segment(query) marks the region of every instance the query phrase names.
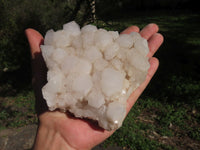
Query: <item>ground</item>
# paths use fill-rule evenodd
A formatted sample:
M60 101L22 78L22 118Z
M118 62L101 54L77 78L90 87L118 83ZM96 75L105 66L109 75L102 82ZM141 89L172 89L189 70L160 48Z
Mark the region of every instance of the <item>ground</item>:
M6 129L1 131L0 136L0 144L1 150L13 150L14 147L15 149L16 150L29 150L31 149L34 142L35 134L36 136L37 125L29 125L27 126L14 129Z

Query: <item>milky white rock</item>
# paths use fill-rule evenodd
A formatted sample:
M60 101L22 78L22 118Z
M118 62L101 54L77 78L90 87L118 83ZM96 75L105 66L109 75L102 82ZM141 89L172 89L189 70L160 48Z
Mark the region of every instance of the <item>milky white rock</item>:
M119 49L119 45L116 43L114 43L110 45L105 48L104 52L104 56L106 60L110 60L114 58L116 56Z
M133 40L131 36L132 35L126 34L121 34L117 40L117 41L121 47L127 48L131 48L133 45Z
M124 76L123 75L120 71L116 71L115 69L111 68L107 68L102 71L101 82L101 89L104 94L109 97L110 97L116 94L120 93L123 87Z
M122 120L126 114L126 108L121 103L116 101L117 102L113 102L109 103L106 113L106 115L107 119L111 122L113 122L112 127L113 128L118 128L118 126L122 124L122 122L118 120Z
M72 44L71 43L72 39L70 35L67 31L63 30L59 30L59 31L54 32L53 36L54 36L53 40L55 47L59 48L59 47L63 48L68 46Z
M76 36L80 35L81 32L80 29L79 25L74 21L72 21L68 23L63 25L63 26L64 31L66 31L66 33L70 34L72 36Z
M148 43L146 39L142 38L138 32L134 32L130 33L130 35L132 38L134 44L134 48L138 50L142 55L146 56L147 55L149 51L148 47Z
M72 90L76 92L78 92L78 94L81 93L81 95L86 96L91 89L93 84L92 81L91 76L87 74L83 74L85 75L81 75L76 78L72 84Z
M110 44L112 44L113 39L111 34L105 30L103 29L99 29L99 30L95 32L94 41L95 41L95 45L102 51L104 51L107 45L108 46Z
M91 63L92 61L92 63L101 58L102 58L102 54L97 47L93 46L91 46L86 48L85 47L84 56L84 58L85 56L87 60L88 59Z
M87 97L86 97L88 101L88 105L93 106L91 107L97 108L101 107L105 102L105 100L103 94L100 92L102 91L94 90L90 92ZM99 101L96 100L97 98L98 100Z
M85 34L86 32L86 34L89 33L93 33L97 31L98 30L96 26L92 25L85 25L85 26L81 28L81 33Z
M76 22L73 21L63 25L63 30L56 31L52 30L47 31L44 41L44 45L41 45L42 54L48 68L47 79L47 84L42 89L43 96L46 101L50 111L57 109L72 112L76 117L83 118L88 118L98 121L99 126L107 130L111 130L119 128L121 126L126 115L126 102L131 93L145 80L148 70L150 66L148 60L147 55L149 51L147 40L141 37L139 33L134 32L130 34L120 34L116 31L107 31L103 29L97 29L97 27L93 25L87 25L81 28L79 26Z
M52 58L55 62L56 61L57 64L61 64L64 60L64 59L67 54L68 56L67 51L63 50L65 49L58 48L57 49L56 48L52 54Z
M50 45L54 44L54 32L51 28L51 30L48 30L45 36L44 43L46 45Z
M147 71L150 66L149 61L148 63L148 58L143 58L143 56L135 49L134 48L130 49L127 53L127 58L131 65L132 65L138 69L142 71ZM134 58L131 56L135 56Z

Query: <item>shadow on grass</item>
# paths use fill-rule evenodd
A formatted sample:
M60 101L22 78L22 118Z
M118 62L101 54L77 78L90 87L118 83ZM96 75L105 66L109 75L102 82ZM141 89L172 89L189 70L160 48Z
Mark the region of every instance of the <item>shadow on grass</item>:
M180 14L180 15L169 17L166 21L165 18L161 19L157 23L161 25L161 32L165 38L165 42L155 56L159 58L160 62L160 66L156 75L153 79L145 93L146 97L148 94L149 96L165 100L167 99L168 102L182 102L188 104L192 104L200 106L200 73L199 75L200 61L199 59L200 55L200 38L199 36L200 32L199 25L200 15L194 14Z

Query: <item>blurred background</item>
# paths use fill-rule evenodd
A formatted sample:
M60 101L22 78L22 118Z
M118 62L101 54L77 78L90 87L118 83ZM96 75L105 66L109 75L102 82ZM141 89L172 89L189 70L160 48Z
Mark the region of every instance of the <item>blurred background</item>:
M159 32L164 35L165 41L155 56L160 59L160 66L152 81L135 105L126 119L123 126L110 138L99 146L103 149L109 149L109 147L116 147L124 149L200 149L200 69L200 15L199 6L196 0L99 0L0 0L0 133L7 129L13 129L37 123L34 106L34 96L31 85L31 69L29 47L28 42L23 31L28 28L33 28L37 30L44 36L47 30L52 29L56 30L61 29L63 24L68 22L74 20L82 26L86 24L91 23L101 28L120 31L132 25L136 25L142 29L148 23L156 23L160 28Z

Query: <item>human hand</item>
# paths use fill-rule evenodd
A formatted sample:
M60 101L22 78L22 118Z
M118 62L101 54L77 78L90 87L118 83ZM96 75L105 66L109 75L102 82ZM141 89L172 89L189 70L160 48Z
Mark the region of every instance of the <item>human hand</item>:
M25 32L29 42L30 46L31 54L32 58L33 86L35 92L36 100L36 110L38 114L39 120L39 126L37 135L34 147L35 150L47 150L45 149L52 150L56 149L57 150L68 149L70 150L79 149L83 150L90 149L100 143L113 134L114 131L107 131L100 128L93 122L85 119L81 119L75 118L66 113L64 113L57 111L50 112L42 95L41 89L46 83L46 77L47 69L41 53L40 45L43 43L43 38L41 34L36 31L32 29L27 29ZM154 53L158 50L163 41L163 36L158 33L158 26L154 24L150 24L143 28L140 32L137 26L132 26L123 31L122 34L128 34L132 32L139 32L141 36L148 40L148 43L150 51L148 55L149 59L150 65L146 79L131 95L127 101L127 115L130 110L148 84L151 79L156 71L159 63L157 59L153 57Z

